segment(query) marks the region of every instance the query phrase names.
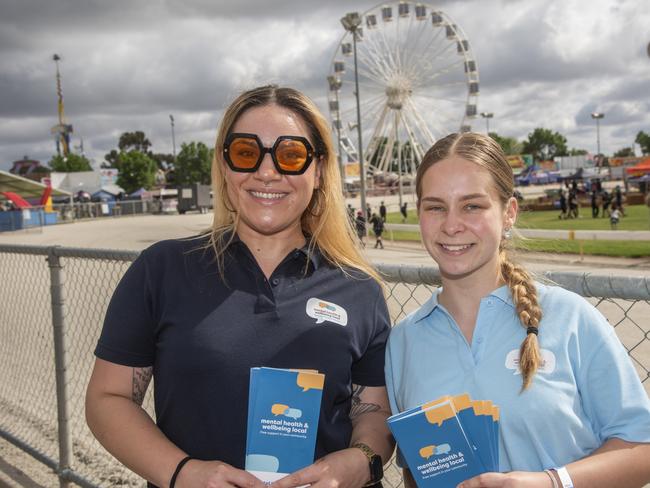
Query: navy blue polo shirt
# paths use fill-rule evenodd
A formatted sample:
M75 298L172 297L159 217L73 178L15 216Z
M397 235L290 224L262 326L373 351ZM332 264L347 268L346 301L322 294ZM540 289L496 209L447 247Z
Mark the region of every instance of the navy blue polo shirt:
M207 237L194 239L162 241L143 251L122 278L109 304L102 332L95 353L97 357L113 363L135 367L153 366L156 422L167 437L191 456L205 460L219 460L240 468L244 467L249 375L251 367L303 368L316 369L326 375L316 447L316 458L348 447L352 428L349 413L351 405L351 385L384 386L384 352L389 329L389 316L381 288L376 282L358 271L345 272L331 265L318 251L308 256L306 249L292 250L267 280L245 243L236 239L229 247L224 258L225 281L219 274L212 249L205 249Z

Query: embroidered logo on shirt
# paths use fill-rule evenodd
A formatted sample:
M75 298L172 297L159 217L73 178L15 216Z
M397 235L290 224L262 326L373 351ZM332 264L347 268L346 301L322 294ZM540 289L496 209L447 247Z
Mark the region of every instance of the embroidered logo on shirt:
M346 326L348 322L347 311L338 305L318 298L311 298L307 301L306 308L306 312L308 316L316 319L316 324L320 324L325 321L329 321L344 326Z
M540 349L541 360L537 372L540 373L554 373L556 366L556 357L552 351L545 349ZM519 367L519 349L516 349L509 352L506 357L505 364L505 368L514 370L513 374L516 375L521 374Z

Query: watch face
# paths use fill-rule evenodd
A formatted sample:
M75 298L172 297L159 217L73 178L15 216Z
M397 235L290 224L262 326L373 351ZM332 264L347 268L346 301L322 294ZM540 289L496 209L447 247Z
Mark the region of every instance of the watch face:
M373 455L370 460L371 482L379 482L383 477L383 463L381 457L378 455Z

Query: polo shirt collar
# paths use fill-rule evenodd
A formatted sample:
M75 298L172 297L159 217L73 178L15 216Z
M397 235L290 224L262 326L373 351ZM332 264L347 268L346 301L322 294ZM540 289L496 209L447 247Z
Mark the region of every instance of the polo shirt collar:
M428 317L439 305L438 297L443 288L441 286L434 291L432 295L419 309L414 312L413 318L413 322L417 322ZM498 299L504 303L514 308L514 306L510 291L507 285L503 285L492 292L488 295Z
M503 285L492 292L489 296L492 296L500 300L504 303L514 308L514 305L509 287L507 285Z
M311 253L309 251L309 243L310 239L309 236L305 236L307 241L305 245L301 248L296 248L287 255L293 254L296 258L301 253L304 257L308 257L314 268L314 269L318 269L322 262L322 255L319 250L318 246L314 246ZM236 232L235 232L231 242L230 241L230 246L247 246L240 238ZM227 241L228 237L229 236L225 236Z

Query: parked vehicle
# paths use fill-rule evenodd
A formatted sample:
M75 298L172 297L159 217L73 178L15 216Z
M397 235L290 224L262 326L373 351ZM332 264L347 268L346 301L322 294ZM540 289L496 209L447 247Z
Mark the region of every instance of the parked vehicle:
M201 213L207 213L212 206L211 186L195 183L196 184L186 185L178 187L178 204L177 209L180 215L190 211L197 210Z

